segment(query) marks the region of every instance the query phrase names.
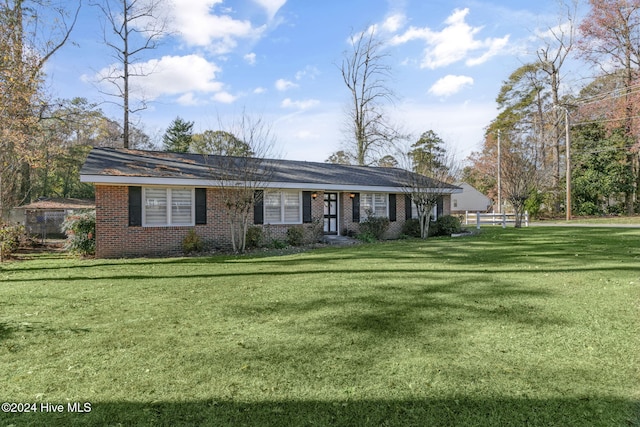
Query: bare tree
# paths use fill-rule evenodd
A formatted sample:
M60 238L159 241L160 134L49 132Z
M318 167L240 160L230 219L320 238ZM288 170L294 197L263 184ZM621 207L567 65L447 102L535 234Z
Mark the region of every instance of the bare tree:
M551 96L551 101L554 106L560 106L560 93L563 75L562 70L565 63L573 49L576 29L577 0L570 0L569 5L563 0L559 0L558 4L562 10L557 27L549 27L543 38L544 46L536 51L539 68L548 78L547 87ZM562 142L564 138L564 131L558 124L562 123L561 110L556 108L551 110L553 126L551 127L552 137L553 159L552 187L556 198L556 205L559 204L557 197L560 184L560 159ZM539 112L541 136L539 145L542 151L542 161L546 162L545 147L545 121L542 112L542 103L537 103L540 108Z
M231 135L247 149L238 153L242 155L233 156L209 155L206 151L202 153L212 175L216 177L213 186L219 189L221 200L226 209L227 219L230 224L232 248L235 252L244 252L246 248L246 238L248 227L252 222L255 206L263 200L264 192L273 173L273 166L267 157L272 157L275 140L270 127L262 118L251 118L244 112L238 120L228 125L221 124L224 133Z
M373 164L378 159L388 152L390 148L403 136L388 120L384 109L384 105L393 101L395 96L388 83L391 77L391 67L387 64L388 54L383 51L383 43L376 37L375 30L370 29L350 37L351 50L345 52L341 67L342 78L350 93L350 100L347 114L348 154L354 158L356 164L361 165Z
M522 224L522 220L525 209L525 203L532 193L537 187L539 174L531 150L522 144L505 144L502 156L502 185L506 200L512 205L515 215L515 227L520 228Z
M123 113L123 148L129 148L130 142L130 130L131 122L130 115L148 108L146 100L141 96L134 105L131 95L131 79L148 76L152 70L145 70L137 63L146 51L156 49L161 38L168 35L167 26L167 18L162 16L161 6L165 0L99 0L92 3L101 10L106 19L106 24L104 30L104 42L112 50L114 58L120 66L110 68L106 74L100 77L101 82L109 83L114 90L102 93L120 99Z
M406 168L401 173L401 178L404 183L404 191L410 198L417 210L421 233L421 238L425 239L428 237L432 211L442 197L451 193L454 188L453 182L458 170L458 165L453 152L446 150L444 141L433 131L429 131L422 134L419 140L411 146L411 151L408 151L405 157Z

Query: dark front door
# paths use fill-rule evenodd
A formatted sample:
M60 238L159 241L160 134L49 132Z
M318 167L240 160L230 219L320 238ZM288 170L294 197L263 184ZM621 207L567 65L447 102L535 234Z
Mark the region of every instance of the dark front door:
M338 234L338 193L324 193L324 234L334 235Z

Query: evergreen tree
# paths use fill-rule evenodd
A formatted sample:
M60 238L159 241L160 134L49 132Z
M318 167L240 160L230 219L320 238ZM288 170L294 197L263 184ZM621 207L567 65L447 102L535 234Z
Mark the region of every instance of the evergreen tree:
M180 116L176 117L168 128L163 136L163 147L165 151L181 153L185 153L189 151L193 138L192 129L193 131L194 122L190 122L183 120Z

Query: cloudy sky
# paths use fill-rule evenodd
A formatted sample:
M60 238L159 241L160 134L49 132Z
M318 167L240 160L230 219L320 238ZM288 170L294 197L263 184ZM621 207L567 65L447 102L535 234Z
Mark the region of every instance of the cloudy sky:
M428 129L437 132L462 159L480 147L484 129L496 114L495 98L502 83L513 70L531 59L541 43L538 34L560 23L557 2L552 0L270 0L166 0L162 12L167 16L171 35L163 38L160 47L139 57L135 65L137 70L154 72L133 81L135 93L151 101L148 109L138 114L137 118L147 133L153 136L161 135L176 115L195 123L194 131L215 130L244 111L265 118L271 125L277 141L277 150L284 158L323 162L332 152L341 149L346 137L343 131L348 92L341 78L339 66L351 34L374 26L385 47L394 75L389 84L399 98L387 111L396 123L417 137ZM100 91L99 78L118 66L103 40L104 19L97 8L84 4L72 42L54 57L47 70L51 88L56 96L66 98L81 96L95 102L108 100ZM118 112L106 103L101 107L110 116L119 118Z

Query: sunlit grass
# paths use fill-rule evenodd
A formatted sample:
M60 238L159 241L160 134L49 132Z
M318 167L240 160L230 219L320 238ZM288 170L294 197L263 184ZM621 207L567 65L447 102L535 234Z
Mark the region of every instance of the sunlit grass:
M273 257L235 257L117 260L84 260L40 258L0 265L0 400L14 402L91 402L89 414L0 414L0 424L29 425L433 425L590 425L615 426L640 425L638 410L640 370L640 230L555 228L487 229L476 237L391 242Z

